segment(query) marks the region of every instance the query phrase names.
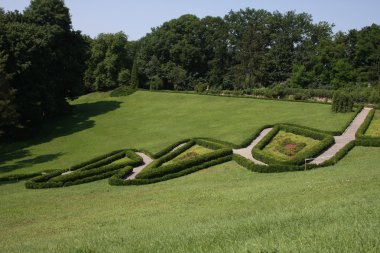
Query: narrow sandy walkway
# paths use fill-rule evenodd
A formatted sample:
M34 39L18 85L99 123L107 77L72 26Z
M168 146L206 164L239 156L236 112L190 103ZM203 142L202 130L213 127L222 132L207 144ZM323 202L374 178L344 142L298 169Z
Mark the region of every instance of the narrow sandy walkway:
M355 135L361 125L364 121L368 114L372 109L370 108L363 108L363 109L355 118L350 125L341 136L334 136L335 142L335 144L311 162L311 164L320 164L329 159L333 156L351 141L355 140Z
M267 128L263 130L256 139L254 139L248 147L240 149L233 149L233 153L236 154L238 154L252 161L256 164L262 165L266 165L266 164L252 157L252 150L265 136L273 129L271 128Z
M130 180L135 179L136 176L148 165L154 160L145 154L140 152L136 152L136 154L140 156L143 160L144 164L140 166L134 168L132 174L131 174L124 180ZM183 146L187 144L187 142L186 142L179 145L172 149L169 153L174 151Z
M140 173L143 169L153 161L153 159L146 155L146 154L138 152L135 153L140 156L143 160L144 164L140 166L134 168L132 174L127 177L126 180L130 180L135 179L136 175Z

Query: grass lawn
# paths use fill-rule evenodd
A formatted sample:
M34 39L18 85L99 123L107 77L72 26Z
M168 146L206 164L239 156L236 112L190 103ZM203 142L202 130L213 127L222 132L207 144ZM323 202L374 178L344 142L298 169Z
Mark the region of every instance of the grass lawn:
M375 114L365 134L366 135L371 136L380 137L380 110L376 110Z
M335 166L304 172L296 172L273 174L264 174L252 173L232 162L227 163L180 178L156 184L136 187L110 187L106 180L65 188L41 190L25 190L23 182L0 185L0 252L173 252L375 252L380 252L380 155L380 148L357 147Z
M0 176L17 173L28 173L51 169L60 169L111 151L126 148L146 149L152 152L156 152L169 145L183 138L202 137L210 137L235 143L239 143L250 135L254 131L266 124L272 124L281 122L298 124L325 130L338 130L346 124L353 114L335 114L330 111L331 105L262 100L243 98L234 98L168 93L160 93L144 91L139 91L130 96L117 98L110 98L107 93L96 93L84 96L74 101L75 106L73 115L52 120L46 123L40 133L36 133L36 137L32 140L20 142L2 143L0 147Z
M320 143L320 141L307 137L283 131L279 131L271 141L269 144L264 147L263 151L279 160L288 160L293 158L297 153L301 151L305 151Z
M188 160L197 156L209 153L213 151L212 149L206 148L202 146L198 145L195 145L191 147L184 152L180 154L176 157L169 161L163 164L163 165L167 165L175 163L179 161L183 161Z

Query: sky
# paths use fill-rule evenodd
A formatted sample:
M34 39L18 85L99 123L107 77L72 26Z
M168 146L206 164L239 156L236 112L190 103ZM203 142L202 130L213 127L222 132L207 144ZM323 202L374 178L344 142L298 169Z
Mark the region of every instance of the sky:
M142 37L147 33L150 32L152 27L156 27L171 19L179 17L184 14L193 14L199 17L212 16L223 16L231 10L236 11L247 8L264 9L272 12L277 10L283 12L294 10L298 13L302 12L306 12L312 15L314 22L325 21L335 24L334 32L341 31L345 32L354 28L358 29L375 23L380 25L380 0L140 0L65 0L66 5L70 10L72 18L73 28L93 37L101 33L113 33L121 31L127 34L130 40L136 40ZM0 0L0 6L6 10L16 10L23 11L29 4L30 0Z

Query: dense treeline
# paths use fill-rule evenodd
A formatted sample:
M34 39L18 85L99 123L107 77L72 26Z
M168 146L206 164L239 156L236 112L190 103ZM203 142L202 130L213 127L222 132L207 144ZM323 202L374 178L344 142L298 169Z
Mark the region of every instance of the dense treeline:
M40 124L43 119L67 112L69 108L67 98L73 99L83 93L83 74L85 69L89 45L86 40L79 32L72 29L70 14L63 1L57 0L33 0L23 13L17 11L6 13L0 8L0 113L1 117L0 130L14 131L19 128L24 128Z
M6 12L0 10L0 131L19 133L17 129L27 129L41 123L43 119L67 112L69 108L67 99L73 99L86 92L101 91L122 87L121 91L137 88L186 90L215 93L227 90L239 93L277 97L288 95L301 98L309 95L304 89L313 89L313 93L328 94L328 99L333 97L331 90L342 89L366 97L353 97L354 101L378 103L380 94L380 26L375 24L361 29L333 34L332 25L325 22L314 23L310 14L291 12L282 13L251 9L230 12L224 17L206 17L201 19L193 15L185 15L152 29L150 33L138 41L129 41L123 32L112 34L101 34L92 39L73 29L69 12L63 0L33 0L23 12ZM297 94L286 94L295 90Z

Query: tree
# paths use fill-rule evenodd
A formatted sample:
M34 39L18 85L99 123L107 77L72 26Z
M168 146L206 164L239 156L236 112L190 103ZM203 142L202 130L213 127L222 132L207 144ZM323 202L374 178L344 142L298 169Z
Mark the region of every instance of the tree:
M108 90L124 84L119 81L119 75L122 71L131 67L131 62L130 55L128 51L128 42L127 37L122 31L115 34L101 34L96 37L92 43L91 50L91 56L88 63L88 67L86 71L84 79L85 81L85 85L88 90L93 91L97 90L102 91Z
M339 91L338 91L334 93L332 107L332 111L336 113L342 113L351 112L353 108L353 104L354 105L352 96L347 93Z
M139 86L139 82L138 69L137 62L138 61L134 60L131 73L131 84L130 86L135 89L137 89Z
M0 31L1 30L0 52L7 56L3 64L4 73L13 78L6 78L10 93L9 97L16 109L19 116L19 124L24 127L38 125L43 119L67 112L69 105L66 99L73 99L81 94L83 85L83 74L85 69L88 45L83 36L78 32L72 30L69 11L61 0L33 0L23 13L15 12L1 13Z

